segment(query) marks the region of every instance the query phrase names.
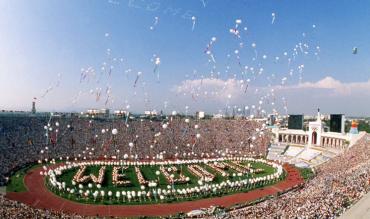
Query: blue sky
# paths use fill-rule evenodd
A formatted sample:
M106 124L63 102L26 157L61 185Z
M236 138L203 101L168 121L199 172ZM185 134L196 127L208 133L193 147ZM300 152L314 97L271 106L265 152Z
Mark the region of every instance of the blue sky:
M313 113L318 106L325 112L345 113L351 115L369 115L370 99L370 41L370 4L366 1L284 1L280 0L262 1L237 0L233 1L209 0L160 0L52 1L41 0L29 1L0 1L0 108L9 109L29 110L32 98L37 97L38 109L55 111L82 110L92 107L100 108L107 107L114 109L130 107L130 110L141 112L148 109L184 111L187 105L190 111L202 110L216 112L228 107L242 108L258 104L259 100L263 99L262 108L269 112L274 108L283 113L283 98L287 99L288 113ZM300 42L309 44L308 55L298 55L289 67L284 52L292 54L292 48ZM81 69L90 67L95 70L97 77L88 77L80 83ZM249 72L244 78L241 67L263 68L263 74L256 76ZM211 48L216 64L203 52L213 36L217 38ZM240 39L230 34L229 29L235 27L235 19L241 19ZM251 79L247 93L235 87L241 86L239 80ZM103 62L114 67L109 75L100 73ZM154 73L155 64L151 60L155 53L162 61ZM271 88L275 90L275 106L271 105ZM133 86L138 71L142 72L136 87ZM214 65L220 74L216 78L211 72ZM299 81L298 65L305 65ZM96 92L101 89L101 98L96 102ZM253 60L255 55L252 43L256 43L257 59ZM352 54L352 47L358 47L358 55ZM287 78L283 88L279 87L283 77ZM235 54L236 49L240 55L240 67ZM287 77L290 68L295 70L293 75ZM192 15L196 18L193 31ZM105 93L110 86L110 97ZM272 25L272 13L276 14ZM184 85L190 85L192 89L186 89ZM154 26L156 16L159 22Z

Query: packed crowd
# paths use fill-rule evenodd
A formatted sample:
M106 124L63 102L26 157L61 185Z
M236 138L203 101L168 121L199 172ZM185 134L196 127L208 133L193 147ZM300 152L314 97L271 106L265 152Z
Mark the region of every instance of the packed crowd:
M289 192L283 195L278 198L269 200L258 204L235 210L229 212L226 218L334 218L341 214L369 191L370 169L370 138L365 136L356 144L347 151L329 161L321 166L316 170L317 176L305 184L303 188L296 191Z
M36 209L28 206L28 205L11 200L7 199L2 195L0 195L0 218L5 218L3 219L10 218L61 218L67 219L71 218L75 219L84 218L78 215L69 215L59 212L52 211L45 209Z
M266 134L261 134L261 124L256 122L244 120L203 120L199 121L175 117L157 121L138 119L126 121L122 119L109 120L86 118L67 118L43 116L35 116L13 117L0 117L0 175L0 185L4 185L13 171L28 164L47 159L76 159L83 159L109 157L115 156L119 159L126 158L157 158L189 157L212 156L221 156L238 153L242 151L255 155L264 155L269 138ZM57 212L53 212L46 210L34 209L18 202L11 201L0 195L0 218L79 218L75 216L70 216Z
M43 146L45 142L44 134L43 129L43 124L47 123L47 117L40 117L36 118L32 117L25 118L13 117L5 117L0 117L0 158L1 162L0 167L0 185L3 185L11 171L16 169L24 165L35 161L38 156L40 150Z
M115 157L119 159L144 159L206 157L216 157L231 154L249 153L255 155L264 155L270 137L262 131L260 123L243 119L237 120L226 120L222 119L212 120L202 120L186 119L178 117L171 117L166 120L159 120L137 119L128 121L121 119L68 118L42 116L35 117L0 117L0 167L0 185L4 185L12 171L29 163L52 158L59 159L84 159L108 157Z
M86 159L104 156L118 156L130 155L136 158L152 158L160 155L167 158L192 156L220 156L241 151L263 155L266 150L265 146L269 140L267 134L260 136L261 132L255 131L261 128L260 124L252 121L242 120L209 120L184 122L184 119L177 118L167 121L134 120L127 123L123 120L111 120L105 121L76 118L72 119L52 119L40 117L27 117L25 118L1 118L0 129L0 158L1 162L0 167L0 183L5 184L7 175L14 169L36 160L55 157ZM302 189L284 194L277 198L268 200L258 204L230 211L226 217L232 218L332 218L339 215L368 192L370 175L370 148L369 136L365 136L352 147L343 153L316 169L317 176L305 184ZM34 209L0 196L1 207L0 217L5 218L25 218L36 215L40 217L57 217L68 218L68 216L59 213ZM116 135L110 132L115 128L119 131ZM51 124L47 131L44 127L48 122ZM57 133L49 130L50 128L58 129ZM48 131L48 137L44 136ZM57 120L58 126L54 125Z

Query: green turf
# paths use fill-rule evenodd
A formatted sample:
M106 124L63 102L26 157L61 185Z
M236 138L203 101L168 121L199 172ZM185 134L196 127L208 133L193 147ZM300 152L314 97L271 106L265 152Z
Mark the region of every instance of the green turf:
M94 202L92 195L87 199L79 197L79 195L75 194L59 193L61 192L51 189L51 190L58 195L64 198L83 203L110 204L145 204L157 202L154 198L143 198L139 200L128 202L123 200L122 195L119 200L115 197L116 191L140 191L140 185L136 176L134 168L131 166L124 170L125 178L130 180L131 184L123 186L116 186L112 184L112 174L113 166L107 166L105 172L104 180L102 184L102 188L99 190L104 190L106 194L105 200L98 199ZM216 175L215 180L211 183L219 183L228 180L232 181L263 176L274 173L274 168L263 163L257 162L251 162L252 168L262 168L264 171L258 174L248 174L241 177L232 177L232 174L236 172L232 169L225 170L230 174L230 176L224 177L205 164L198 164L208 171ZM175 178L181 173L190 178L190 182L181 184L174 184L175 189L179 189L198 186L198 178L192 174L191 174L186 165L176 165L178 172L174 172ZM67 187L79 190L77 187L72 185L72 180L77 171L77 168L76 168L63 172L62 176L57 176L58 182L65 182ZM157 180L158 178L155 173L159 168L159 166L143 166L139 168L146 180ZM210 198L211 194L196 194L196 195L185 198L178 199L174 197L167 196L163 201L168 203L173 202L186 201L204 198ZM227 191L222 191L218 192L212 196L221 196L241 192L245 192L257 188L263 187L268 185L257 185L253 188L244 188L239 190ZM159 176L159 184L158 188L166 189L169 184L162 172ZM86 175L92 173L97 176L101 166L88 166L84 174ZM83 189L85 192L88 188L91 192L98 190L93 182L93 188L86 187L90 182L86 182ZM113 194L110 200L107 195L108 191L112 191ZM247 165L249 162L243 162L242 165ZM46 183L49 188L52 187Z
M315 174L314 173L311 168L298 168L302 177L305 181L313 178Z
M6 191L9 192L26 192L27 190L27 189L24 183L24 178L29 170L31 170L40 166L40 164L35 164L37 165L31 165L26 167L19 170L11 176L8 183L6 187Z

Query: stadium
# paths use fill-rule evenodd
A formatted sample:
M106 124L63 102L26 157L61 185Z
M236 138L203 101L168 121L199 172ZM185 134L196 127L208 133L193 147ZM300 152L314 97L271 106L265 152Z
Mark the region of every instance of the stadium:
M22 207L22 211L16 210L15 215L33 214L42 217L48 215L56 217L80 217L109 216L120 217L163 216L182 217L193 216L210 217L219 215L225 217L269 217L273 214L277 217L289 217L292 212L296 213L295 205L302 206L299 214L309 217L331 217L339 215L349 206L365 195L368 183L366 146L369 137L363 132L337 134L345 138L351 134L349 144L332 156L333 148L326 146L283 142L273 135L277 127L268 126L268 119L262 120L246 118L214 119L200 119L193 116L185 118L180 115L118 118L114 115L107 117L99 117L89 114L34 114L24 113L16 116L8 113L1 116L1 129L4 136L2 144L11 145L2 151L1 182L7 185L7 194L2 198L3 212ZM277 128L279 133L296 133L296 129ZM332 180L331 187L325 188L328 179ZM311 166L302 168L302 162L305 162ZM331 134L322 132L321 136ZM322 117L318 113L318 122ZM294 203L287 206L282 203ZM316 160L323 160L319 165ZM49 137L45 140L46 132ZM191 139L191 146L187 141Z
M2 0L0 4L0 184L0 219L21 218L179 218L322 219L369 218L370 188L370 79L368 14L369 4L361 1L318 1L186 0L158 0L50 1Z

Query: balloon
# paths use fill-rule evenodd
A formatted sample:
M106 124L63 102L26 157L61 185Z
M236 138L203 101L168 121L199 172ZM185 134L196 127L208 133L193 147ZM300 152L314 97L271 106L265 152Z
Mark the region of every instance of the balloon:
M194 31L196 21L196 17L194 16L191 17L192 23L192 31Z
M272 16L272 20L271 24L275 24L274 23L276 16L276 14L274 12L270 15Z
M151 27L150 25L150 30L154 30L157 25L159 21L159 17L154 17L154 23Z
M153 70L154 73L157 73L157 81L159 81L159 74L158 69L161 62L160 57L159 57L155 55L154 54L155 59L154 60L155 66Z
M142 72L138 72L137 75L137 76L134 83L134 86L135 88L138 81L140 76L141 76Z
M112 129L112 134L115 135L118 133L117 129L113 128L115 129Z
M357 47L353 47L352 52L355 56L356 55L358 51L358 48Z

